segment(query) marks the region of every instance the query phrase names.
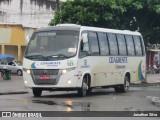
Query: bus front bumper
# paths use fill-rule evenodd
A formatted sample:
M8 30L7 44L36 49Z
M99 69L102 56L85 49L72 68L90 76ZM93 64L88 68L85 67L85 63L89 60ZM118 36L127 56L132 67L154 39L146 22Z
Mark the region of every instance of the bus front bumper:
M31 88L39 88L50 89L57 90L55 89L59 90L63 90L64 88L64 90L68 89L72 90L73 88L73 90L81 87L81 77L79 77L75 75L74 76L72 72L70 72L60 76L58 79L58 80L57 84L53 85L54 84L35 84L34 80L33 82L33 77L29 74L25 72L23 72L23 78L25 86Z

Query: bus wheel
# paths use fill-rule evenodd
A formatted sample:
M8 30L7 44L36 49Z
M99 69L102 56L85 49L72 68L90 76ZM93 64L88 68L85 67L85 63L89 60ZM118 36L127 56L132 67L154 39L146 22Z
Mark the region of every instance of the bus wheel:
M78 91L78 95L82 97L86 96L88 88L88 82L86 78L84 77L82 82L82 86Z
M121 86L121 92L128 92L130 84L129 79L126 75L124 81L124 85Z
M40 97L42 93L42 89L38 88L32 88L33 95L36 97Z
M17 72L18 76L22 76L22 70L17 70Z

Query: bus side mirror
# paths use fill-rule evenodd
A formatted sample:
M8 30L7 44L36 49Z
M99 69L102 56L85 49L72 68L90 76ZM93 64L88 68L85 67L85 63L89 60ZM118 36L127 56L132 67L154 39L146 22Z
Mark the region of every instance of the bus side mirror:
M83 45L84 47L83 40L81 40L80 45L80 50L83 51Z
M85 33L82 35L82 39L83 43L87 43L88 41L87 33Z
M84 57L90 55L89 47L88 40L87 33L86 33L82 35L80 46L80 57Z

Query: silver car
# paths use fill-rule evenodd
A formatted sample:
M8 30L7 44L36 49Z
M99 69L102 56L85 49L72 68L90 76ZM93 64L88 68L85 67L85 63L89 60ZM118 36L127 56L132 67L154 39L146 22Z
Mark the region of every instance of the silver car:
M12 71L11 72L11 73L15 73L19 75L20 76L22 76L22 62L20 61L13 61L11 62L7 63L9 64L5 64L1 63L0 65L0 69L4 69L5 68Z
M8 64L8 69L11 70L12 73L17 73L20 77L22 74L22 62L20 61L13 61L9 63Z

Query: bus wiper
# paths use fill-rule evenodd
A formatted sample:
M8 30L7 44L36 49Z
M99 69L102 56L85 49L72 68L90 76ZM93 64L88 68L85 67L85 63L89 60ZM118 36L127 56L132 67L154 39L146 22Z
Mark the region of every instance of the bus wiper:
M27 55L24 57L31 59L47 59L45 56L41 55Z
M46 56L46 58L51 58L58 57L62 57L69 58L69 57L63 54L56 54L52 55Z

